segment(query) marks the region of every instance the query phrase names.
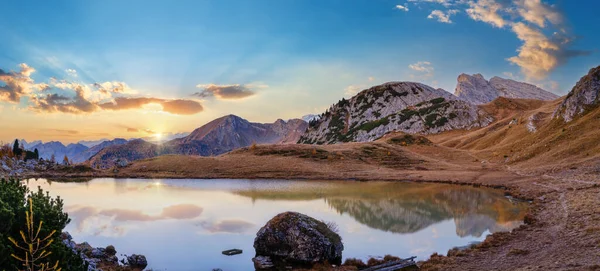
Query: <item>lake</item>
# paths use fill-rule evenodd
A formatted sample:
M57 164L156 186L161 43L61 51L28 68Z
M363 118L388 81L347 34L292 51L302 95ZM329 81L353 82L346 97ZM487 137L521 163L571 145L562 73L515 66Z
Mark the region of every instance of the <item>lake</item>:
M31 189L40 186L52 195L61 197L72 220L67 229L78 243L86 241L95 247L115 246L119 254L144 254L149 262L149 270L210 270L217 267L226 270L252 270L253 266L251 259L254 255L253 242L257 231L271 218L281 212L296 211L324 221L337 223L344 245L343 256L363 259L390 254L401 257L418 256L417 260L425 260L434 252L445 254L451 248L483 240L490 233L511 230L521 225L527 209L526 203L509 200L501 190L452 185L399 182L250 180L224 180L118 179L103 178L84 182L49 182L45 179L27 181ZM225 256L220 252L233 248L243 249L243 255Z

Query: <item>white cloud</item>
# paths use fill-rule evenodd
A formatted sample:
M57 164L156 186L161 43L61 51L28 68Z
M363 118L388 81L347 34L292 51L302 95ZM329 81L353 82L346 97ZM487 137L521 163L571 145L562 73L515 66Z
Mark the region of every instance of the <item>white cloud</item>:
M373 76L369 77L368 76L368 81L371 82L375 80L375 77L371 77Z
M415 4L424 3L422 2L429 3L433 3L440 4L446 7L448 7L454 4L452 0L408 0L408 2L411 2Z
M73 77L78 77L77 71L74 69L66 69L65 72L69 75Z
M425 72L429 73L434 71L434 69L431 63L427 61L419 61L419 62L412 64L411 63L408 67L413 70L420 72Z
M401 5L396 5L396 6L395 8L399 10L408 11L409 11L408 7Z
M449 24L452 23L450 16L455 14L459 12L458 10L448 10L445 14L443 11L439 10L435 10L431 12L427 18L432 19L437 19L438 22L447 23Z
M540 27L544 28L546 25L546 20L556 25L562 23L563 19L561 13L552 6L545 4L539 0L516 0L517 10L520 16L526 21L534 24Z
M416 4L424 2L441 4L447 7L452 5L453 9L442 10L438 9L432 10L427 18L436 20L443 23L452 23L451 16L459 12L458 8L464 9L468 17L476 21L481 21L498 28L510 29L523 44L517 49L518 55L506 58L509 62L520 67L522 72L528 80L541 80L545 78L555 69L572 57L589 54L588 51L570 50L569 47L573 39L563 23L564 19L562 14L554 5L550 5L541 0L458 0L454 1L448 0L407 0ZM554 35L548 35L552 31Z
M496 27L503 28L508 22L499 14L505 9L502 4L494 0L479 0L475 1L471 0L472 1L468 2L469 7L466 11L470 18L477 21L481 21L492 25Z

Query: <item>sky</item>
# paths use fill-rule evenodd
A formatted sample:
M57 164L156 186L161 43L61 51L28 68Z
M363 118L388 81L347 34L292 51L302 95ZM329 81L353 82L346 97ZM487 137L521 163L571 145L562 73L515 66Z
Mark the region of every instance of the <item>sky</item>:
M131 138L190 131L218 117L234 114L255 122L270 122L320 113L342 98L348 98L363 89L389 81L418 81L453 93L458 75L480 73L488 79L495 76L528 82L560 95L565 95L590 68L600 65L600 37L597 33L600 23L596 16L600 0L350 0L241 0L153 1L145 0L57 1L9 1L2 4L0 55L0 140L7 142L15 139L72 142L118 137Z

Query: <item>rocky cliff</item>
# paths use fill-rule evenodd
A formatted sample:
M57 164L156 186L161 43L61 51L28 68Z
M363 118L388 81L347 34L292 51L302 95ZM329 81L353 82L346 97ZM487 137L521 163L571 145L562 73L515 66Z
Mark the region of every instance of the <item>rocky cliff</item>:
M554 118L561 118L568 122L574 119L578 115L583 113L588 109L598 106L600 103L600 65L598 67L591 69L588 74L581 78L554 113Z
M409 82L391 82L364 90L349 100L343 99L328 109L318 121L313 121L305 134L300 138L299 143L312 144L326 144L356 141L361 142L372 141L392 131L400 131L408 133L435 133L455 129L468 129L487 125L493 120L476 106L464 101L459 100L451 94L441 89L435 89L424 84Z
M493 77L488 81L480 74L471 75L461 74L457 80L458 82L455 91L455 95L461 99L476 104L483 104L488 103L499 97L526 99L551 100L559 98L559 96L544 90L534 85L498 77Z

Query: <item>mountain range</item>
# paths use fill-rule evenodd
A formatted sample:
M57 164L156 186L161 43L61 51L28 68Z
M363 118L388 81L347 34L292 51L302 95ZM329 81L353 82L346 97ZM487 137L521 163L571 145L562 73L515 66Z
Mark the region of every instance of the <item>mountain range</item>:
M533 85L499 77L494 77L488 81L480 74L471 75L461 74L458 78L455 94L419 83L409 82L391 82L365 89L350 99L342 99L320 115L305 115L302 119L278 120L273 123L253 123L234 115L228 115L214 120L189 133L171 134L163 141L151 141L156 138L148 138L129 140L119 138L111 140L81 142L65 146L59 142L53 142L32 144L22 140L22 145L29 149L38 148L41 158L48 159L53 155L58 160L67 155L73 163L89 161L92 166L102 168L112 167L119 160L131 161L169 154L212 156L217 155L254 144L289 144L293 143L316 144L331 144L345 142L360 142L373 141L391 132L398 131L413 134L435 134L445 131L462 129L467 130L486 126L494 121L494 116L488 112L482 104L495 100L500 97L543 100L553 100L559 97ZM588 108L598 103L600 84L600 68L593 69L577 84L556 110L555 117L570 121ZM534 120L530 120L532 126L531 131L535 131Z
M110 167L119 161L131 161L169 154L176 154L210 156L222 154L238 148L245 147L255 144L281 144L296 143L307 128L308 124L300 119L293 119L288 121L278 120L273 123L253 123L234 115L228 115L212 121L198 128L185 137L169 141L159 144L155 144L141 140L133 140L125 144L106 147L90 158L90 162L93 167L102 168Z

